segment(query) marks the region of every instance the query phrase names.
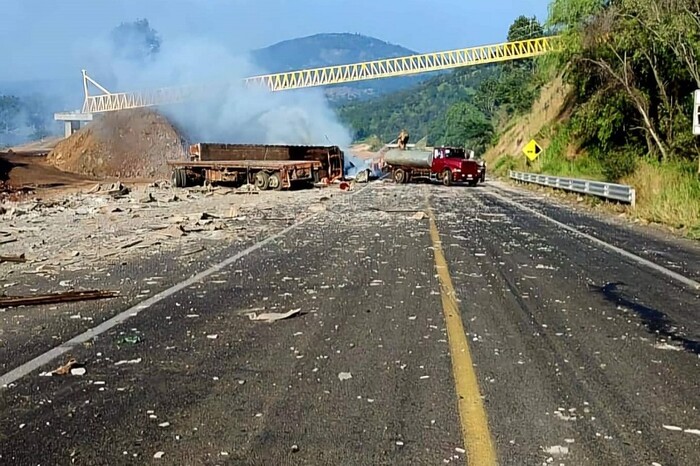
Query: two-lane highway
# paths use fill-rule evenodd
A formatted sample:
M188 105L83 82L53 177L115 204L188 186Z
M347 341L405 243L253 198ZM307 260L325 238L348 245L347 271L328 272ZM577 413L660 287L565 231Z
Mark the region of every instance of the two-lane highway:
M0 390L0 459L3 464L456 464L558 464L689 465L700 464L700 292L692 284L699 281L700 250L696 245L609 223L492 183L473 188L373 183L351 197L330 203L327 210L249 249L224 251L195 279L172 281L173 287L136 309L113 309L113 317L74 344L65 345L59 357L34 363L5 361L7 386ZM85 375L40 376L72 357L85 365ZM246 313L298 311L299 315L272 323L251 320ZM40 308L23 308L22 313L42 313Z

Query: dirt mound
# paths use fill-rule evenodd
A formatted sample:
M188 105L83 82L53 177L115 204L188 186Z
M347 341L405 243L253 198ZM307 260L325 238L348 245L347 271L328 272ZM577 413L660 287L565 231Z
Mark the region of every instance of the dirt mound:
M110 113L98 116L95 120L68 138L60 142L48 156L48 162L63 171L102 178L118 177L123 179L146 178L170 178L170 170L166 164L166 160L181 160L185 158L186 150L186 143L180 132L163 116L146 108Z

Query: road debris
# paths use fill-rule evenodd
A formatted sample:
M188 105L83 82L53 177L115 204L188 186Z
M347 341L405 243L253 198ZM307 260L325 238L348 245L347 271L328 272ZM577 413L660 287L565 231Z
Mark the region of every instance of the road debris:
M127 193L124 184L117 183L93 185L78 191L58 189L46 198L22 200L0 201L5 214L0 215L0 255L14 257L26 252L26 262L0 262L0 280L9 280L11 274L28 274L46 278L60 277L62 273L91 269L95 272L115 262L127 260L136 256L152 256L172 252L178 260L190 261L189 256L211 250L209 241L229 240L234 243L244 243L279 230L284 225L295 220L313 204L319 204L325 193L321 190L283 191L271 193L263 198L245 197L233 197L229 190L212 188L217 195L208 198L209 191L195 187L177 191L178 202L171 202L175 192L163 182L154 186L135 180ZM149 192L157 202L142 204L138 201ZM264 217L285 220L281 222L266 221ZM181 238L191 238L185 244Z
M87 291L70 291L51 294L31 296L8 296L0 297L0 307L10 307L34 305L56 304L61 303L111 298L116 297L119 293L115 291L89 290Z
M105 194L113 196L113 197L124 196L130 193L130 189L122 184L119 180L117 182L106 185L97 184L92 188L85 193L90 194Z
M27 261L26 260L25 254L20 254L22 255L14 256L0 256L0 263L5 262L23 263Z
M348 380L352 378L352 374L349 372L340 372L338 375L339 380L342 381Z
M253 312L246 313L250 320L257 321L261 321L269 323L289 318L298 314L301 312L301 308L291 310L285 313L276 313L272 312L257 314Z
M125 249L130 248L143 242L143 239L134 239L136 240L131 240L126 242L119 246L120 249Z
M54 370L49 372L43 372L39 375L41 376L68 375L82 376L86 373L86 369L82 364L78 364L76 358L71 358L68 362Z
M556 458L564 456L568 454L569 452L569 448L570 447L566 446L555 445L555 446L548 447L543 449L545 453L546 453Z
M140 364L138 363L142 362L142 358L136 358L138 359L128 360L123 360L119 361L114 364L116 366L118 366L126 364Z
M679 346L675 346L670 344L666 342L661 342L663 343L655 343L654 348L661 350L680 351L684 350L683 349L683 348Z
M670 425L663 425L663 428L668 430L673 431L681 432L700 436L700 429L688 429L676 426Z
M125 336L119 339L117 343L118 344L126 344L133 345L138 343L142 341L139 335L128 335L130 336Z

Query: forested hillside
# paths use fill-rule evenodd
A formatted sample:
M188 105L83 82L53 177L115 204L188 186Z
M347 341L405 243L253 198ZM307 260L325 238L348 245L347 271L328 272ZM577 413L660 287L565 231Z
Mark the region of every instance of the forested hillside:
M572 117L562 129L570 141L604 164L608 178L617 179L634 172L640 158L649 158L661 163L696 161L700 153L700 145L692 133L693 91L700 88L700 2L696 0L619 0L608 2L585 0L553 0L549 24L562 31L563 51L557 58L554 71L563 74L571 88L575 110Z
M458 102L470 100L479 85L493 70L477 70L468 68L453 72L447 75L434 78L416 87L373 100L343 105L339 109L340 117L354 129L356 138L361 139L371 136L378 136L384 140L392 139L403 128L407 128L414 139L418 139L439 128L445 117L446 110Z

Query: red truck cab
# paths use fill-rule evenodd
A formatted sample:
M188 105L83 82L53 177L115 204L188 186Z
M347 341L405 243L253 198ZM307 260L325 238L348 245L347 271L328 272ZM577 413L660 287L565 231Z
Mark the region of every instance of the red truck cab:
M431 166L431 174L441 180L443 184L448 186L454 182L465 182L474 187L482 178L482 167L477 161L469 159L464 149L453 147L437 147L433 149L433 154Z

